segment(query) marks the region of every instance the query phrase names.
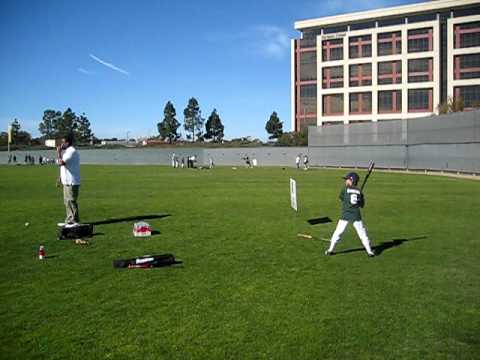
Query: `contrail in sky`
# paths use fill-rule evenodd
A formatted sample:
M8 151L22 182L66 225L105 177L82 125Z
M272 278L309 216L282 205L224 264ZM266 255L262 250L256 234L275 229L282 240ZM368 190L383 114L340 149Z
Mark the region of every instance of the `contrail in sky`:
M94 60L107 67L111 69L121 73L125 75L129 76L129 72L126 71L118 67L99 58L92 54L90 54L90 57Z

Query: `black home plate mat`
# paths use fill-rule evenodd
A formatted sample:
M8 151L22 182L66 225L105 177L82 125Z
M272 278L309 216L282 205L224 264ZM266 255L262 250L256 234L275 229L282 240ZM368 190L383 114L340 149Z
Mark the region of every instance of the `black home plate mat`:
M318 218L314 218L307 220L308 223L312 225L321 224L330 223L333 221L328 217L320 217Z

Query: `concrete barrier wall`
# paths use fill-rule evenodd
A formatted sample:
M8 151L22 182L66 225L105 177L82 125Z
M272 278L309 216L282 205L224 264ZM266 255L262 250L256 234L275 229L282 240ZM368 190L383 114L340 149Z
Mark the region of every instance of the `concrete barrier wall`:
M378 167L413 169L427 169L451 171L480 172L480 111L468 112L406 120L398 120L369 123L315 127L309 127L309 151L312 164L317 165L336 166L367 166L369 159L375 160Z
M240 166L245 165L244 157L256 158L259 166L295 166L295 157L299 154L308 154L311 166L333 166L366 167L370 160L374 160L378 167L409 169L428 169L452 171L480 172L480 111L470 112L408 120L398 120L374 123L355 124L347 126L340 125L309 128L309 147L206 148L171 148L165 149L145 148L105 150L107 149L80 150L82 164L137 164L170 165L173 152L179 158L196 155L199 165L208 165L210 156L216 165ZM16 151L17 161L23 163L26 154L34 155L37 162L40 155L52 158L56 155L52 149L44 151ZM6 164L8 159L7 152L0 152L0 164Z

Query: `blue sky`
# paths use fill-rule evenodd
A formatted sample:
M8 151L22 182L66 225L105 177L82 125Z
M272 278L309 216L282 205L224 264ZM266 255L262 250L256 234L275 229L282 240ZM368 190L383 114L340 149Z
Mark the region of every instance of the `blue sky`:
M0 0L0 130L6 132L7 124L17 117L24 129L38 137L38 125L46 109L65 110L68 106L78 113L85 113L91 121L94 133L99 137L124 137L128 130L132 137L158 135L156 124L162 119L164 106L169 99L175 106L179 121L183 123L183 111L190 97L197 97L205 119L216 107L225 126L226 137L252 136L266 139L265 124L273 110L277 112L284 123L284 130L290 130L290 39L300 35L294 30L294 21L304 19L417 2L413 0L371 0L367 2L350 0L312 0L284 1L265 0L221 1L106 0L56 1Z

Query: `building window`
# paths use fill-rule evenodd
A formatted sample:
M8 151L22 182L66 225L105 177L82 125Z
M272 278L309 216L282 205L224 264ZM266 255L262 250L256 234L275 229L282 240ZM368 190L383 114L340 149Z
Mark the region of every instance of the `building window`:
M372 110L372 95L369 91L364 93L351 93L349 98L350 100L350 114L371 114Z
M299 53L300 61L300 81L308 81L317 79L317 70L316 51L304 51Z
M309 84L310 85L300 85L300 94L298 107L297 112L301 115L312 114L316 114L317 108L317 85L313 85Z
M323 115L326 116L339 115L343 115L344 109L343 103L344 101L343 94L333 94L331 95L324 95L323 98Z
M454 88L454 95L455 99L462 99L464 104L464 108L468 110L473 108L480 107L480 85L476 85L472 86L463 86Z
M480 54L471 54L467 55L463 55L455 56L454 61L454 79L456 80L463 79L467 79L480 78Z
M323 68L323 72L322 83L323 88L340 88L344 86L343 81L344 81L343 70L343 66L334 66L336 67L331 67Z
M333 39L331 40L326 40L322 41L322 61L326 61L343 60L343 39Z
M389 84L396 84L402 82L402 61L392 61L390 62L382 62L378 63L378 85Z
M306 117L299 117L297 124L297 128L299 132L300 131L308 127L309 126L315 126L317 125L317 121L316 116L311 116L313 117L308 116Z
M409 89L408 92L408 112L432 112L433 106L433 89Z
M363 36L349 37L349 58L354 58L371 57L372 53L371 39L371 35L365 35Z
M401 31L396 32L382 33L378 34L377 47L377 52L378 56L383 56L390 55L401 54L402 50L401 49Z
M316 30L304 31L302 34L302 39L299 39L300 44L300 48L309 48L316 47L316 43L317 35L321 35L321 30L319 29L314 29Z
M420 82L433 81L433 58L425 58L423 59L414 59L408 60L408 83L416 82Z
M395 90L391 91L378 91L378 113L400 113L402 110L402 94L401 90Z
M464 48L480 46L480 22L473 22L469 23L459 24L454 26L454 48Z
M372 64L359 64L355 65L349 65L349 83L351 87L358 86L370 86L372 83Z
M408 31L408 52L411 53L429 51L433 51L433 28L424 28L422 29L416 29Z

